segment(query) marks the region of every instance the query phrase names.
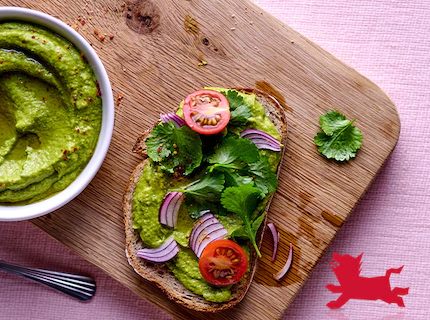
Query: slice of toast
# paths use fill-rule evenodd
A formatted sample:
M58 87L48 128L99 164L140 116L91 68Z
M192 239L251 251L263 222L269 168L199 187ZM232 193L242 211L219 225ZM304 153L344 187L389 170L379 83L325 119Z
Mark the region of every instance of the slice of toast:
M145 159L137 165L131 176L127 185L123 199L123 209L126 238L126 255L130 264L138 274L147 280L152 282L158 287L166 293L169 298L186 307L197 311L208 312L215 312L227 309L232 307L242 300L251 284L257 265L258 258L256 252L252 249L250 250L251 254L249 261L250 265L249 274L238 283L232 286L231 293L231 298L228 302L219 303L209 302L199 295L195 294L185 287L176 278L164 263L153 263L137 257L137 250L144 248L144 243L140 240L139 232L133 229L132 224L132 209L133 195L138 182L142 175L143 169L146 164L149 160L146 153L145 139L150 135L151 127L139 137L133 149L133 151L142 155ZM282 161L284 148L286 143L287 131L287 126L286 119L283 108L276 99L264 92L253 89L246 89L240 88L236 90L246 93L254 93L257 99L264 108L267 115L274 124L281 137L282 151L282 155L281 160L278 166L278 176ZM257 235L257 242L260 248L267 220L267 214L273 195L266 205L266 217Z

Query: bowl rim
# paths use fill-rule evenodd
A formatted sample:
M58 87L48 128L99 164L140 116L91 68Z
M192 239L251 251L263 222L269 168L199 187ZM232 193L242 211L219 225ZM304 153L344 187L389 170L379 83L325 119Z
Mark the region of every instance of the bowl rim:
M114 105L112 89L107 73L100 59L97 54L88 42L77 32L71 27L57 18L42 12L31 9L16 7L0 7L0 22L5 21L20 21L34 23L50 30L58 34L74 44L85 56L94 72L97 79L103 96L102 105L103 114L101 128L98 141L92 157L78 177L65 189L54 195L38 202L25 205L0 205L0 221L19 221L26 220L42 216L52 212L68 203L76 197L87 187L99 170L105 158L109 148L113 133L114 123Z

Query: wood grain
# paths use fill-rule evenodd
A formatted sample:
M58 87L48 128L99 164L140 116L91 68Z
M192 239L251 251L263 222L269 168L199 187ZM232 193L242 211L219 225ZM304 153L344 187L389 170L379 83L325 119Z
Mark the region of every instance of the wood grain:
M124 98L116 108L115 130L109 153L100 171L85 191L65 207L51 214L32 221L39 227L128 287L178 319L279 319L376 175L395 146L400 132L399 118L393 102L372 82L249 1L217 0L202 1L168 0L128 2L108 0L96 1L0 0L1 5L29 7L55 16L74 27L90 42L104 63L112 83L114 95L123 94ZM272 203L269 219L278 226L281 236L281 248L276 262L270 263L272 241L267 236L262 247L263 257L260 261L255 280L244 300L231 311L207 315L185 310L167 299L162 292L138 277L128 265L124 252L123 224L120 205L123 191L130 173L141 159L131 152L136 137L153 124L161 113L171 111L186 94L207 85L229 87L255 87L274 95L285 108L289 125L289 133L285 158L280 175L279 189ZM326 160L317 151L312 140L319 128L318 117L330 109L337 109L350 118L357 118L355 125L362 130L364 138L363 146L355 160L341 164ZM286 259L290 241L295 247L293 268L281 284L272 279L272 274L281 268ZM99 36L112 34L115 38L100 41ZM93 33L98 29L99 37Z

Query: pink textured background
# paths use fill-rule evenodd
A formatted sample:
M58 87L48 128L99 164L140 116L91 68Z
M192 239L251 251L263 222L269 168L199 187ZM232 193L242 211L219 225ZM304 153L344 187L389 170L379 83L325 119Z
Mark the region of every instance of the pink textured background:
M282 0L254 0L257 4L378 84L395 102L399 112L402 128L398 144L386 165L334 241L291 306L284 315L284 319L354 319L383 320L428 319L430 296L430 218L427 211L430 207L430 159L428 155L430 144L430 95L429 91L430 73L430 2L426 0L353 0L347 1L325 0ZM92 319L170 319L170 317L116 282L57 242L26 222L13 223L0 223L0 259L32 266L92 274L99 285L96 297L88 303L80 303L37 284L0 272L0 320L27 319ZM378 301L350 301L340 310L330 311L324 304L337 297L324 288L327 283L337 283L334 275L327 264L334 252L356 256L364 251L362 275L369 277L383 275L386 269L405 265L402 273L391 277L393 286L410 287L410 294L404 297L406 308L401 308Z

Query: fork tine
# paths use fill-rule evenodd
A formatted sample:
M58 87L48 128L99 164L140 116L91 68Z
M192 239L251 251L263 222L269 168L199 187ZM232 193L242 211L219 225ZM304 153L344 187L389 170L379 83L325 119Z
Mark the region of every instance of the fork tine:
M8 263L0 260L0 270L30 279L60 291L69 295L82 301L86 301L90 299L94 296L96 289L95 281L91 277L73 274L34 268L23 267Z

